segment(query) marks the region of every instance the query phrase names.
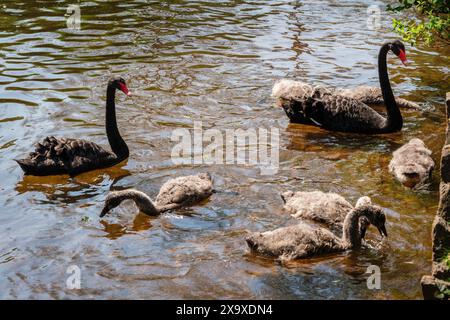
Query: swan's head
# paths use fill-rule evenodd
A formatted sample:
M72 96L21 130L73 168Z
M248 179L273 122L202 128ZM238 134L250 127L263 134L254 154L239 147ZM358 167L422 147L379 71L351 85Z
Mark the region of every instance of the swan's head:
M211 173L205 172L203 173L198 174L198 177L201 179L209 181L212 181L212 178L210 174Z
M258 247L258 243L255 240L256 235L254 234L249 234L245 239L246 242L248 246L251 250L252 251L257 251ZM258 235L260 235L259 233Z
M122 77L118 76L114 76L109 80L108 84L109 88L110 86L116 89L121 91L127 95L128 96L132 95L131 94L126 85L126 83L124 79Z
M360 207L365 205L369 205L372 204L371 199L371 198L367 196L362 196L364 197L361 197L357 200L356 207Z
M287 191L285 192L280 195L284 203L286 203L289 199L293 197L295 193L292 191Z
M115 208L121 204L121 202L125 200L125 198L123 194L119 192L111 192L106 197L104 206L100 214L100 217L102 217L109 213L111 210Z
M409 188L413 188L425 182L428 176L424 174L424 170L423 166L419 163L413 163L407 164L402 166L398 168L396 172L396 176L401 183L405 186Z
M378 230L382 236L387 237L387 233L385 225L386 221L386 216L383 209L381 207L374 205L365 205L367 206L362 206L357 209L364 211L363 212L363 217L365 216L371 224L375 226Z
M425 146L424 142L421 139L417 138L413 138L407 143L409 144L420 147L425 147Z
M393 53L398 57L405 66L407 65L406 52L404 44L399 40L396 40L390 44L390 48Z

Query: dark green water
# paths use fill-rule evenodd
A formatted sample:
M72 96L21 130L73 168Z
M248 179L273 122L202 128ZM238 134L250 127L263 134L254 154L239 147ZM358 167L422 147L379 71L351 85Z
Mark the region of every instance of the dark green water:
M0 272L0 298L164 298L203 298L376 299L421 298L419 279L430 270L430 229L437 202L437 173L431 191L416 193L404 189L389 176L387 167L392 151L413 137L420 137L433 151L433 158L438 162L444 134L444 96L449 87L449 48L406 48L411 65L404 67L394 57L389 60L391 79L396 93L421 104L424 111L403 110L405 125L402 133L372 137L332 133L289 123L283 111L275 107L270 95L274 81L286 77L333 86L377 85L376 58L381 43L396 36L389 31L389 15L382 13L382 28L374 31L367 28L367 1L272 1L267 4L257 1L81 1L81 30L67 30L65 16L68 5L77 1L3 1L0 7ZM387 226L390 237L378 248L294 264L287 267L250 255L243 240L246 231L272 229L289 223L278 194L287 189L335 191L354 202L360 195L369 195L377 203L389 209ZM132 152L129 160L113 168L87 173L77 177L25 177L12 159L21 157L31 150L33 143L48 135L85 138L107 146L104 130L105 85L110 74L122 74L134 95L127 99L122 95L117 97L119 127ZM176 166L170 161L172 131L181 127L191 128L194 120L201 120L205 128L215 129L277 127L280 131L280 170L275 176L260 176L258 168L242 165ZM205 204L156 218L135 214L135 206L127 204L103 221L97 217L109 189L135 187L154 196L163 182L174 176L200 172L211 171L217 188L228 192L215 194ZM371 264L380 266L382 273L382 290L367 290L365 269ZM66 288L67 268L75 264L81 268L81 290L70 290Z

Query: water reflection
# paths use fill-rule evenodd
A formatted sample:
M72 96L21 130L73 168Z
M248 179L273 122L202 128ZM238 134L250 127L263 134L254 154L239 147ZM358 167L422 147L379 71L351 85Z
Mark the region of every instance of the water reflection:
M100 223L103 227L103 231L105 232L105 237L112 239L116 239L127 234L131 234L150 229L152 226L151 220L156 218L150 217L142 213L136 214L135 209L129 212L130 215L136 215L131 224L111 223L104 219L101 220Z
M61 204L65 205L78 202L85 199L89 199L104 193L108 186L116 184L121 180L131 175L130 171L124 168L127 164L127 160L115 166L110 168L100 170L96 170L84 173L75 177L71 177L67 175L49 176L37 176L23 175L21 181L18 181L15 190L20 194L31 192L38 192L44 195L47 200L43 200L36 202L43 204Z

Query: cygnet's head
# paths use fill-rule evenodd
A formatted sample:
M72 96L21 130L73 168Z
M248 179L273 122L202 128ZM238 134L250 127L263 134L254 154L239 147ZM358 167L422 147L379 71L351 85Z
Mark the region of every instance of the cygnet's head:
M110 211L120 205L123 200L123 199L118 192L111 192L106 197L104 206L100 214L100 217L102 217L109 213L109 211Z
M291 198L293 197L295 193L292 191L288 191L284 192L280 195L282 199L284 202L285 203Z
M386 216L383 209L380 207L376 205L365 205L357 208L362 211L364 213L363 216L367 218L369 222L377 228L381 235L387 237L387 233L385 225L386 220Z
M357 201L355 206L356 208L366 205L371 205L372 203L371 198L367 196L362 196L364 197L360 197Z
M103 217L113 209L120 205L124 201L130 199L136 201L143 200L148 198L146 194L140 191L133 189L127 189L125 190L113 191L108 194L105 200L105 203L100 215L100 217Z
M211 173L206 172L198 174L198 176L200 179L209 180L207 181L212 181L212 178L210 174Z
M424 142L420 139L418 138L414 138L412 139L408 142L409 144L418 146L423 147L425 146Z

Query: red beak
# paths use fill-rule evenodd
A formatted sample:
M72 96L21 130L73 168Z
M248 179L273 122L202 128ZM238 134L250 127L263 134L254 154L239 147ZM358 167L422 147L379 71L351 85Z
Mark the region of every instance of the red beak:
M128 89L126 85L122 83L119 83L120 89L123 92L128 96L132 95L131 94Z
M403 64L404 65L406 66L407 64L407 60L406 55L404 51L400 49L400 52L399 57L401 61Z

